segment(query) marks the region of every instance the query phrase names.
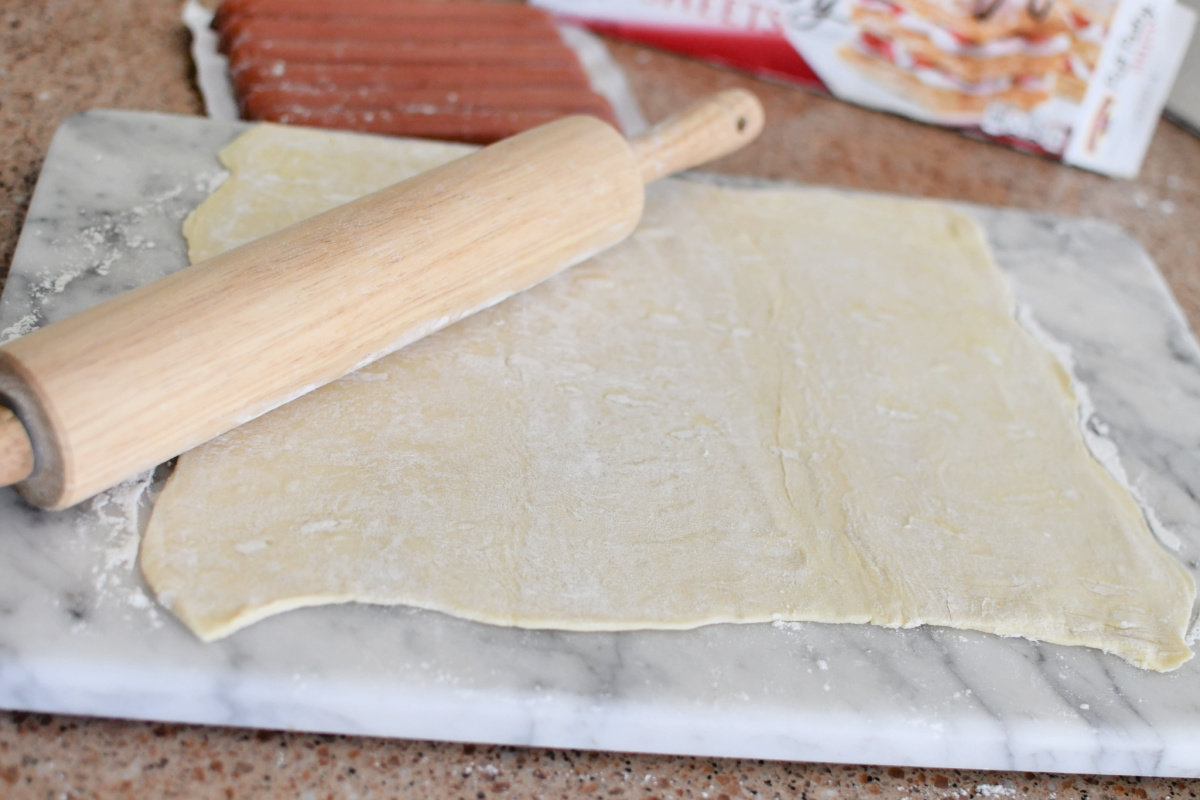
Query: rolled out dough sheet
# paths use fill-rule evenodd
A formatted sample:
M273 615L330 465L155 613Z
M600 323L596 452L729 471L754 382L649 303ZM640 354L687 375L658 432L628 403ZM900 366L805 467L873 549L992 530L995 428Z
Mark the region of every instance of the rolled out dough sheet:
M623 245L183 455L153 512L141 549L141 568L160 599L203 640L217 639L266 616L302 606L352 601L419 606L493 624L580 630L693 627L712 623L799 620L902 626L932 624L1104 649L1150 669L1173 669L1192 655L1183 639L1195 594L1191 578L1155 540L1134 500L1087 451L1069 378L1050 354L1014 321L1013 301L973 222L940 205L814 190L727 188L670 179L649 187L645 221ZM462 153L457 147L262 126L221 154L233 175L188 221L193 259L211 255Z

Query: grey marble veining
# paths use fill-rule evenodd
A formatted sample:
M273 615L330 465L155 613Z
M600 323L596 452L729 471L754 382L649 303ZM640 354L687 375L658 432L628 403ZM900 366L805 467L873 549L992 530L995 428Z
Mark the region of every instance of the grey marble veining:
M1147 673L1098 652L937 628L902 630L817 624L717 625L694 630L605 634L515 630L470 623L432 612L351 605L302 610L266 620L216 644L202 645L151 599L134 564L139 533L164 468L63 513L33 510L10 489L0 490L0 707L149 719L497 743L858 763L1200 777L1200 658L1167 675ZM1088 384L1097 415L1087 423L1118 443L1129 480L1154 511L1181 561L1200 578L1200 351L1153 265L1135 242L1108 224L969 207L986 228L999 262L1042 327L1071 347L1078 375ZM132 112L91 112L67 121L52 144L0 307L0 328L7 339L184 265L180 222L222 177L214 153L242 128L234 123Z

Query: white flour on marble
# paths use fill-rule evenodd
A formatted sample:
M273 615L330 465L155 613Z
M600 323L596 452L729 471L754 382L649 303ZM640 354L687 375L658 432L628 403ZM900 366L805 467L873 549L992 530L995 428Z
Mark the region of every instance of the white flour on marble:
M146 203L106 218L81 230L72 244L81 244L89 256L84 263L72 265L56 275L46 274L32 289L35 300L39 300L50 294L61 294L73 280L88 272L101 276L107 276L113 264L127 252L154 248L156 244L133 232L133 225L144 220L152 211L161 214L171 200L180 196L186 187L178 186L151 198Z
M16 339L33 331L37 326L37 316L31 312L23 316L13 324L6 328L0 331L0 344L4 344Z
M150 505L157 491L154 469L140 474L94 497L82 504L75 520L76 528L84 542L101 550L101 560L91 568L97 603L116 602L147 613L155 625L161 625L163 620L150 596L143 588L137 561L141 536L142 511Z
M0 332L0 346L30 333L45 323L41 310L50 297L64 294L72 283L85 275L107 277L115 263L137 252L155 249L158 244L138 231L149 221L165 218L180 222L190 211L182 197L188 187L181 184L153 195L140 204L119 212L100 215L99 220L79 230L68 238L49 242L52 249L59 253L70 253L44 267L29 284L28 293L31 310ZM210 194L230 175L225 170L198 174L193 181L196 192Z
M1070 346L1052 335L1039 323L1028 305L1018 304L1016 314L1017 322L1053 356L1069 377L1072 391L1077 399L1080 428L1087 446L1093 457L1120 485L1128 491L1140 508L1149 527L1161 544L1173 552L1179 553L1182 547L1181 539L1163 524L1143 494L1130 480L1121 462L1119 449L1114 441L1108 437L1108 427L1096 414L1096 409L1087 385L1078 379L1074 356Z

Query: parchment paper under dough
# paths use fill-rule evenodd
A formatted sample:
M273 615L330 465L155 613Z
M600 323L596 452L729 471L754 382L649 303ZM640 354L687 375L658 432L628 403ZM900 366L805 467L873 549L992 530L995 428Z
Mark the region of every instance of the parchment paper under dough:
M650 187L645 219L630 241L535 288L419 342L182 456L153 513L141 550L142 571L160 598L201 638L212 641L269 615L301 606L352 601L419 606L499 625L580 630L693 627L712 623L804 620L902 626L935 624L1100 648L1149 669L1170 670L1191 657L1183 638L1194 596L1191 578L1155 541L1134 501L1086 451L1067 375L1013 319L1013 301L973 222L937 205L805 190L719 188L694 182L666 181ZM207 256L460 154L460 148L263 126L221 154L234 175L187 222L192 256Z

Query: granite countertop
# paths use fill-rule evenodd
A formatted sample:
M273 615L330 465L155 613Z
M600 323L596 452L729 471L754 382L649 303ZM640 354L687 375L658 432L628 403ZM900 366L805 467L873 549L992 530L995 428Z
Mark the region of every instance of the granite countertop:
M909 769L575 752L197 727L0 712L0 797L466 797L509 796L764 797L861 795L959 797L1029 794L1045 798L1198 796L1200 781ZM1121 225L1142 242L1162 270L1195 331L1200 329L1200 272L1195 231L1200 230L1200 142L1166 121L1160 125L1139 179L1118 182L987 144L642 48L612 43L612 53L625 69L649 119L659 118L692 98L733 85L752 89L764 100L770 125L757 144L715 165L715 171L825 185L901 193L1101 218ZM136 4L130 0L50 0L9 5L0 15L0 213L0 273L5 273L53 130L70 114L97 107L203 113L190 71L186 37L175 0Z

